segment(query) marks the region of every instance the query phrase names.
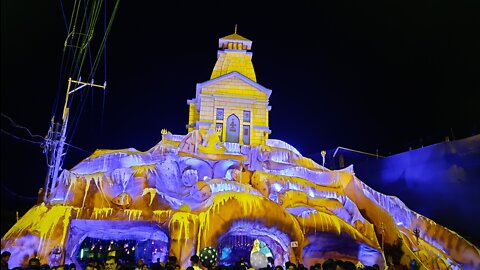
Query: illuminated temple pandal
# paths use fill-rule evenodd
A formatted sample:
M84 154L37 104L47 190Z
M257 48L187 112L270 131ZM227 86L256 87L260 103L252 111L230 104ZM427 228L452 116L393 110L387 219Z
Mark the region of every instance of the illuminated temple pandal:
M257 83L252 63L251 41L235 33L219 39L218 58L210 79L197 85L195 98L188 101L189 110L188 135L174 135L162 129L162 140L150 150L143 152L131 148L118 150L98 150L70 170L64 170L45 202L30 209L2 238L2 250L11 251L10 267L25 263L24 259L38 254L42 263L79 263L79 254L84 252L85 245L93 251L101 243L122 243L128 252L138 252L142 249L150 260L163 259L169 254L177 256L184 270L189 264L189 257L208 245L219 248L220 263L227 262L228 253L243 250L250 254L255 238L267 245L275 260L275 265L290 261L308 266L329 258L347 260L366 265L378 264L381 269L385 268L387 259L382 251L382 239L386 248L396 246L403 252L400 263L408 266L413 258L421 264L422 269L480 269L479 249L454 232L407 208L398 198L382 194L369 187L356 177L352 167L341 170L330 170L301 155L295 148L280 140L269 139L268 113L271 108L268 104L271 91Z

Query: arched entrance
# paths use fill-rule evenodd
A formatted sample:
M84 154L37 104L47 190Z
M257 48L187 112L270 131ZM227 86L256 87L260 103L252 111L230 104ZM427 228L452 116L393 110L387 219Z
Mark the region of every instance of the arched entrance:
M104 259L110 252L110 250L115 250L116 256L123 256L127 259L135 261L140 258L144 258L149 263L156 262L157 257L164 261L167 258L170 246L170 239L167 231L160 228L156 225L149 222L141 221L109 220L72 220L70 227L70 234L66 246L66 259L65 263L74 263L79 267L76 269L83 269L88 258Z
M226 131L226 142L239 143L240 126L240 122L238 117L234 114L232 114L227 118Z
M261 196L246 193L230 192L223 192L213 195L213 203L208 210L200 217L200 221L198 250L204 247L222 245L224 248L230 242L241 236L247 236L247 241L252 243L246 243L252 245L254 240L258 239L264 242L275 256L275 265L282 264L289 260L297 264L301 259L301 249L297 248L292 248L289 244L293 241L303 243L304 237L299 224L290 214L277 204Z
M258 251L262 252L267 257L271 257L274 261L276 265L280 265L289 260L289 247L290 239L287 234L273 227L269 228L266 227L262 224L250 221L240 220L234 222L230 229L221 236L218 240L219 264L229 266L234 265L242 257L246 262L250 262L250 256L256 244L258 247Z
M340 235L333 233L318 232L314 234L307 235L308 245L303 247L303 265L313 265L317 263L322 263L327 258L331 258L335 260L351 261L356 264L359 261L366 266L371 266L375 264L379 265L382 270L385 264L383 256L380 250L378 250L354 239L347 235Z

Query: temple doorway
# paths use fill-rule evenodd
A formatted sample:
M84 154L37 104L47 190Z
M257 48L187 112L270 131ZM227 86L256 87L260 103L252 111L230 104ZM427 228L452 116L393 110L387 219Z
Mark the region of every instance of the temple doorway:
M168 254L168 243L160 240L146 239L134 239L116 240L96 238L86 237L80 245L80 248L76 255L76 259L83 270L91 258L104 261L109 256L114 256L124 263L134 264L138 259L143 259L145 263L150 264L158 259L162 262L166 261Z
M69 234L66 246L65 264L74 263L79 267L76 269L84 269L89 259L91 258L103 260L109 255L113 255L125 262L135 263L138 259L143 259L148 265L159 260L164 263L168 257L170 246L170 239L166 230L160 228L154 223L142 221L110 220L73 220L70 225Z
M234 114L232 114L227 118L226 131L226 142L239 143L240 126L240 122L238 117Z
M254 252L259 251L263 253L267 258L269 257L273 259L273 254L271 250L265 242L254 237L243 235L229 235L222 238L218 245L219 261L221 265L231 266L235 265L238 261L242 259L246 262L250 262L250 255Z
M232 227L218 239L217 245L219 265L233 266L243 258L246 263L250 264L250 255L256 251L260 251L276 265L282 264L288 260L288 236L284 233L272 228L267 228L252 222L240 221L234 223Z

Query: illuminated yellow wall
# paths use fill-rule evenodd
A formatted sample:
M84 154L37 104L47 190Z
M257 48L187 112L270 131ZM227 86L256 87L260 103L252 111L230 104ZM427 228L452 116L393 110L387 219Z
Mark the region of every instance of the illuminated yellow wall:
M213 79L229 73L233 71L236 71L247 77L256 83L256 77L255 73L251 59L252 55L251 54L247 54L242 51L228 51L226 52L219 52L219 55L210 79Z
M195 130L195 124L199 119L199 114L196 108L196 103L192 102L190 103L189 104L189 119L187 127L188 131L189 132L193 130Z
M251 41L235 33L231 35L224 37L219 40L219 46L218 57L209 81L203 83L197 84L197 93L196 98L188 101L189 107L189 121L187 127L189 132L196 129L205 132L211 127L215 128L218 123L223 124L223 130L221 140L226 142L226 130L228 127L227 118L234 113L239 119L240 129L239 144L246 144L243 139L243 130L245 125L250 126L250 145L261 145L271 132L268 126L268 112L270 109L268 101L271 91L256 83L256 77L252 62L252 53L247 51L251 46ZM224 115L223 120L217 120L217 108L223 109ZM250 111L250 121L245 121L244 116L244 111Z

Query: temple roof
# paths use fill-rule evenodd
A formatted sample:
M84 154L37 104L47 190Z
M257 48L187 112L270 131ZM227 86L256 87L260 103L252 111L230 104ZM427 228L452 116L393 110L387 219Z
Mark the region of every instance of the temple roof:
M238 34L237 33L237 25L235 25L235 28L234 33L223 37L219 39L219 48L224 49L245 50L251 50L252 41Z
M221 39L236 40L246 41L250 41L250 40L238 34L234 33L235 34L231 34L221 38Z

